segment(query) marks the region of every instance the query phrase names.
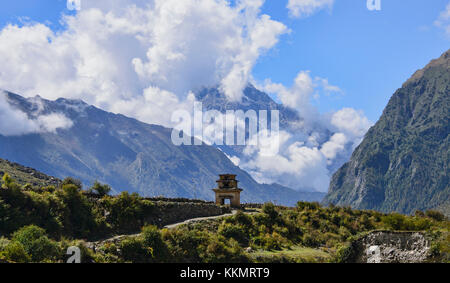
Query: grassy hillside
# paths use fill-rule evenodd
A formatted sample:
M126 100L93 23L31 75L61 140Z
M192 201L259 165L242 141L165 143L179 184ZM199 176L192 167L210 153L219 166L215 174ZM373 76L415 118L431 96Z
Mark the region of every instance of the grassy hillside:
M19 184L22 185L30 184L29 185L37 187L43 187L52 185L56 186L62 181L54 177L49 176L36 170L32 168L26 167L19 164L8 161L0 158L0 178L2 178L6 172Z
M73 179L66 179L57 187L26 187L18 185L13 179L5 174L0 192L0 261L17 262L64 262L66 258L65 252L68 246L80 246L84 262L287 262L341 262L350 243L366 232L377 230L424 231L432 240L433 259L442 262L449 261L450 253L449 222L442 214L432 211L424 213L418 212L414 217L397 214L384 214L372 211L362 211L339 207L322 207L317 203L299 202L295 208L281 207L268 203L255 213L249 214L242 212L230 217L180 226L174 229L161 229L148 225L156 204L135 194L122 193L118 196L107 196L108 186L96 184L89 195L83 192L80 183ZM142 234L122 237L120 241L98 241L94 252L85 241L95 240L120 234L130 234L141 228Z

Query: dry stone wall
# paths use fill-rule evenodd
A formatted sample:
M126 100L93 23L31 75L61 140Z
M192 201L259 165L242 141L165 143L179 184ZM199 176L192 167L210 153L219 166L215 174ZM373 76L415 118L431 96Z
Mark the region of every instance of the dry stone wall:
M155 207L152 213L146 220L147 223L155 225L159 227L184 221L189 219L203 217L216 216L232 212L229 207L224 207L218 206L212 203L205 203L173 202L169 202L159 201L155 203Z

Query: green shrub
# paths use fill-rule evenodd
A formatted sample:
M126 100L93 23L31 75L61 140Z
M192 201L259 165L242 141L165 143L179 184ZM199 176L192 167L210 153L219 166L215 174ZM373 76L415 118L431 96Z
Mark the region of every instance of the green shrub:
M272 203L265 203L262 208L263 213L267 215L271 220L276 220L279 216L279 214L277 210L276 209L275 205Z
M81 191L82 187L82 182L80 180L70 177L68 177L64 179L61 184L61 187L64 187L66 185L71 185L75 186L78 190L79 191Z
M120 242L120 256L127 262L140 263L166 262L169 252L166 244L163 240L160 231L156 227L152 226L147 226L142 229L142 233L137 237L129 237L124 240ZM112 253L113 247L109 247L109 251L105 251L111 253Z
M153 252L152 248L145 246L142 240L136 237L130 237L120 242L120 253L122 257L126 262L139 263L147 263L152 262Z
M64 184L61 189L56 192L57 197L62 201L64 209L62 216L66 230L70 234L78 238L85 238L90 236L92 232L97 230L97 226L95 220L95 216L92 209L92 205L86 197L82 193L77 185L73 184Z
M57 260L61 255L61 251L58 245L55 241L50 240L47 236L44 229L41 228L34 225L30 225L22 228L15 232L12 237L12 242L16 242L21 244L28 255L30 255L32 262L40 262L46 260Z
M424 212L420 210L416 210L414 215L417 217L425 217L425 213Z
M275 233L271 234L267 233L267 234L260 235L253 238L251 244L252 246L257 248L261 248L265 250L281 250L283 246L284 241L282 237L279 234Z
M9 262L20 263L26 263L31 262L31 258L26 251L22 244L18 242L11 242L7 245L6 245L2 251L0 251L0 260L4 260Z
M170 256L169 255L168 261L174 263L178 262L181 263L197 262L201 262L201 257L200 255L201 251L200 247L209 241L209 236L208 232L195 230L186 230L178 229L172 230L164 229L162 232L162 237L167 245Z
M245 262L247 261L246 257L243 255L243 251L238 242L232 239L227 240L219 236L211 235L209 239L208 243L200 245L200 255L202 262L207 263L224 263Z
M248 215L247 215L241 211L238 211L233 217L237 224L239 224L248 228L252 226L253 225L252 218Z
M242 226L234 225L236 224L231 224L223 223L219 228L218 233L226 238L231 239L231 238L235 240L242 245L248 245L249 241L248 236L245 232L245 230Z
M345 245L341 245L337 250L332 261L336 263L350 263L353 259L352 260L353 255L355 252L355 248L353 244L349 244Z
M319 240L316 236L316 235L309 233L305 233L302 238L302 244L307 247L311 247L314 248L319 246L320 244Z
M152 202L142 198L136 193L130 194L127 192L122 192L119 196L107 198L106 206L110 213L107 219L112 225L115 230L120 233L135 232L140 230L145 224L145 217L150 214L154 206Z
M10 242L7 238L3 237L0 237L0 252L4 250L5 248Z
M168 255L168 249L166 244L163 240L160 232L157 227L153 226L145 226L142 230L141 236L144 244L146 248L151 248L152 252L152 257L154 261L158 262L162 262L166 260Z
M18 186L15 182L9 175L8 173L5 173L2 178L3 182L2 188L6 189L17 188L18 188Z
M441 212L432 210L429 210L426 212L426 216L435 220L439 222L441 222L441 221L445 220L445 215L442 213Z
M98 195L103 197L104 196L109 194L112 189L111 188L109 185L99 183L98 181L95 181L94 185L90 188L90 192L96 193Z
M383 222L387 225L387 227L393 230L406 230L405 227L405 223L406 219L405 216L397 213L393 213L388 215L383 218Z

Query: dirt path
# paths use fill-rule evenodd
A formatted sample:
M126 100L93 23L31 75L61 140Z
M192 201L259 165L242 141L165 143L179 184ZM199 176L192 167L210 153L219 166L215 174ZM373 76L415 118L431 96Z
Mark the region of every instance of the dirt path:
M194 223L203 221L208 220L223 218L225 217L232 216L237 213L237 210L233 210L232 213L215 216L205 217L194 218L186 220L185 221L173 224L171 224L164 226L164 228L169 229L173 229L181 225Z
M232 216L237 213L237 210L233 210L232 213L224 214L216 216L206 217L202 217L189 219L182 222L167 225L162 228L170 229L174 229L181 225L187 224L204 221L206 220L217 219ZM93 242L89 242L87 243L88 247L94 248L100 244L109 242L112 243L118 242L127 237L136 237L140 235L140 233L136 233L138 234L133 234L119 235L109 238Z

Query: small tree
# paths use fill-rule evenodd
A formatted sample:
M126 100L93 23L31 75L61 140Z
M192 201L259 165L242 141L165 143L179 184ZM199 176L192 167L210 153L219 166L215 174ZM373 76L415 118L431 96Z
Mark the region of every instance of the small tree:
M72 185L76 186L78 190L81 190L82 188L82 182L80 180L70 177L68 177L64 179L61 184L61 188L65 186L66 185Z
M21 244L28 255L30 255L32 262L40 262L44 260L53 260L57 259L61 252L57 243L49 239L46 234L44 229L34 225L30 225L22 228L15 232L12 237L12 242L16 242Z
M77 186L73 184L67 184L62 186L62 188L56 192L57 197L61 200L64 206L64 214L63 219L65 228L74 234L75 237L86 237L93 233L94 229L97 228L92 209L91 204L85 196L81 192Z
M0 251L0 259L5 260L9 262L20 263L27 263L31 261L31 257L28 255L23 246L23 245L17 242L11 242L7 245L6 245L2 251Z
M147 263L151 262L152 255L153 251L150 247L146 247L141 239L134 237L129 237L120 242L120 253L123 258L126 262L137 263Z
M426 213L426 216L437 221L439 221L439 222L444 220L445 219L445 215L442 213L438 211L430 210L429 209Z
M111 189L112 188L108 185L99 183L98 181L95 181L94 185L90 188L90 191L93 192L102 197L107 195L110 193Z
M156 262L164 262L168 255L168 248L166 244L163 240L160 232L156 226L146 226L142 228L142 237L145 247L151 248L153 260Z
M274 204L269 202L269 203L264 204L262 208L262 211L273 221L277 219L279 215Z
M3 183L2 188L7 189L11 189L17 187L17 185L15 183L14 179L12 179L8 173L5 173L2 179L3 181Z
M114 229L119 233L125 233L134 232L140 229L144 225L145 221L145 217L149 215L154 207L152 202L148 200L143 199L136 193L129 194L128 192L123 192L116 197L107 200L107 207L110 212L108 216L108 221L112 224Z

